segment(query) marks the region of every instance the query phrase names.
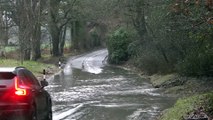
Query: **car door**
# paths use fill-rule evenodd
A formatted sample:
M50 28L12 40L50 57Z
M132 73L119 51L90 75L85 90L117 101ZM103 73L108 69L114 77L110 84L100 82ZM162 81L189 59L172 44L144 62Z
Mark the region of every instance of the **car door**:
M26 79L31 85L32 91L34 95L35 103L36 101L36 105L38 112L37 110L38 115L42 115L45 114L46 109L48 104L47 103L47 96L46 92L41 86L39 82L36 78L30 71L26 70L24 71L25 77L28 79Z

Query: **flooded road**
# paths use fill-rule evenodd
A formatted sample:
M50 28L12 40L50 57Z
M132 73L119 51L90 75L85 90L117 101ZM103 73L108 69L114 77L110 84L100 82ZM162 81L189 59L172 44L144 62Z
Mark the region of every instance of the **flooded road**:
M107 50L100 50L95 52L77 57L69 60L63 71L54 77L50 78L49 83L50 85L46 88L50 93L52 97L53 103L53 120L153 120L159 113L161 111L170 106L174 103L174 98L172 98L162 94L158 89L153 88L149 82L145 79L141 78L135 74L121 69L109 66L106 63Z

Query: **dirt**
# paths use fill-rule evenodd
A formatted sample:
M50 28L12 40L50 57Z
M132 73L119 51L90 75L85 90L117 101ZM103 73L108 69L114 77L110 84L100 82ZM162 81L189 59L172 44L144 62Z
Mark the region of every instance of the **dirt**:
M210 116L209 118L208 116L205 112L204 108L202 107L198 108L198 109L193 111L193 112L187 114L184 118L184 120L209 120L210 119L211 120Z

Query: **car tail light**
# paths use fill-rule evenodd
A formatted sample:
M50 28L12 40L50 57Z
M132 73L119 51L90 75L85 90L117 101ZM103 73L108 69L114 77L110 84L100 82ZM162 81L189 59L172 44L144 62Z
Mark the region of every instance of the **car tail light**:
M22 96L26 96L27 94L27 90L23 88L20 88L19 81L18 82L18 77L13 78L15 79L15 95Z

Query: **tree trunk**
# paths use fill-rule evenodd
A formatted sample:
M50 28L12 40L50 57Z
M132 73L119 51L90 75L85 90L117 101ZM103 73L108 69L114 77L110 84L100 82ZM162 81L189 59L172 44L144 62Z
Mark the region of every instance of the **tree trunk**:
M28 35L29 35L29 34L26 29L26 28L22 23L19 27L19 40L20 50L21 54L20 52L21 61L26 60L30 60L30 50L31 52L30 45L30 39Z
M63 55L64 53L64 48L66 36L66 32L67 28L66 25L63 30L62 30L60 42L60 54Z
M52 55L55 56L60 56L61 55L60 52L59 48L60 38L60 30L57 25L57 23L55 23L53 19L50 18L49 27L48 25L51 36L52 40Z
M144 36L147 32L145 18L145 16L143 8L142 8L139 6L136 11L137 11L135 19L133 19L134 26L136 29L142 41L144 40Z
M73 49L78 49L79 47L79 42L77 36L78 27L78 23L79 22L76 21L72 22L72 31L71 29L72 33L72 41L71 46L72 44Z
M57 22L57 18L59 7L59 5L58 7L60 1L58 0L49 0L49 23L48 25L49 29L52 39L52 55L55 56L59 56L61 55L60 53L59 46L60 40L59 42L60 38L60 27L59 27Z
M9 24L8 26L9 22L8 24L9 20L7 19L6 19L5 23L5 27L4 34L5 34L4 39L4 43L6 47L8 44L9 34L8 36L9 32ZM6 13L6 18L8 17Z
M138 34L140 37L142 43L144 41L144 37L147 32L146 26L145 15L145 1L143 0L136 0L132 3L132 0L131 2L132 4L130 5L129 10L130 14L132 14L132 16L130 16L130 17L132 21L133 25L138 33Z
M77 45L78 43L78 48L75 49L80 49L84 50L90 48L88 47L90 43L87 41L86 28L86 22L84 21L78 20L80 21L76 21L76 29L75 27L76 31L76 36L75 41Z
M157 42L157 37L155 35L152 29L149 25L147 25L147 29L149 30L147 32L149 31L151 36L152 35L152 37L153 39L151 39L152 41L154 43L157 50L161 53L164 59L167 64L170 65L170 62L167 55L166 52L160 43L157 44L157 43L155 43L155 41L154 41L156 39ZM154 39L154 40L153 39Z
M8 34L8 30L9 28L8 23L8 19L4 19L3 21L3 11L1 11L0 14L0 32L1 34L0 39L0 43L1 43L5 46L9 45L8 44L8 38L9 40ZM7 14L4 16L7 17Z
M53 23L54 24L49 25L50 32L52 39L52 55L55 56L60 56L61 55L59 49L59 45L60 35L60 31L58 27Z
M32 36L32 50L31 57L32 55L31 60L37 61L36 60L40 58L41 58L40 42L41 36L41 31L40 24L36 24L34 30L34 32Z
M30 20L32 20L31 9L31 2L28 0L20 0L16 2L17 6L18 12L17 10L18 18L17 24L19 27L19 40L21 56L21 60L30 60L31 54L31 42L32 38L31 35L32 37L33 22Z
M30 60L31 47L30 36L30 30L27 29L27 25L25 21L27 21L23 19L20 21L19 30L19 41L20 47L21 51L20 49L22 55L21 56L22 58L20 59L26 60Z
M52 33L52 46L53 46L52 51L53 53L52 52L53 56L60 56L59 47L59 41L60 35L60 31L56 31L54 35Z
M32 38L31 46L32 48L31 56L31 60L35 60L34 61L40 58L41 56L40 46L41 34L41 26L40 24L41 20L40 22L41 13L41 9L40 0L38 2L34 1L33 2L33 6L34 6L31 12L32 15L34 19L30 20L35 22L31 23L33 24L33 29L31 34Z

